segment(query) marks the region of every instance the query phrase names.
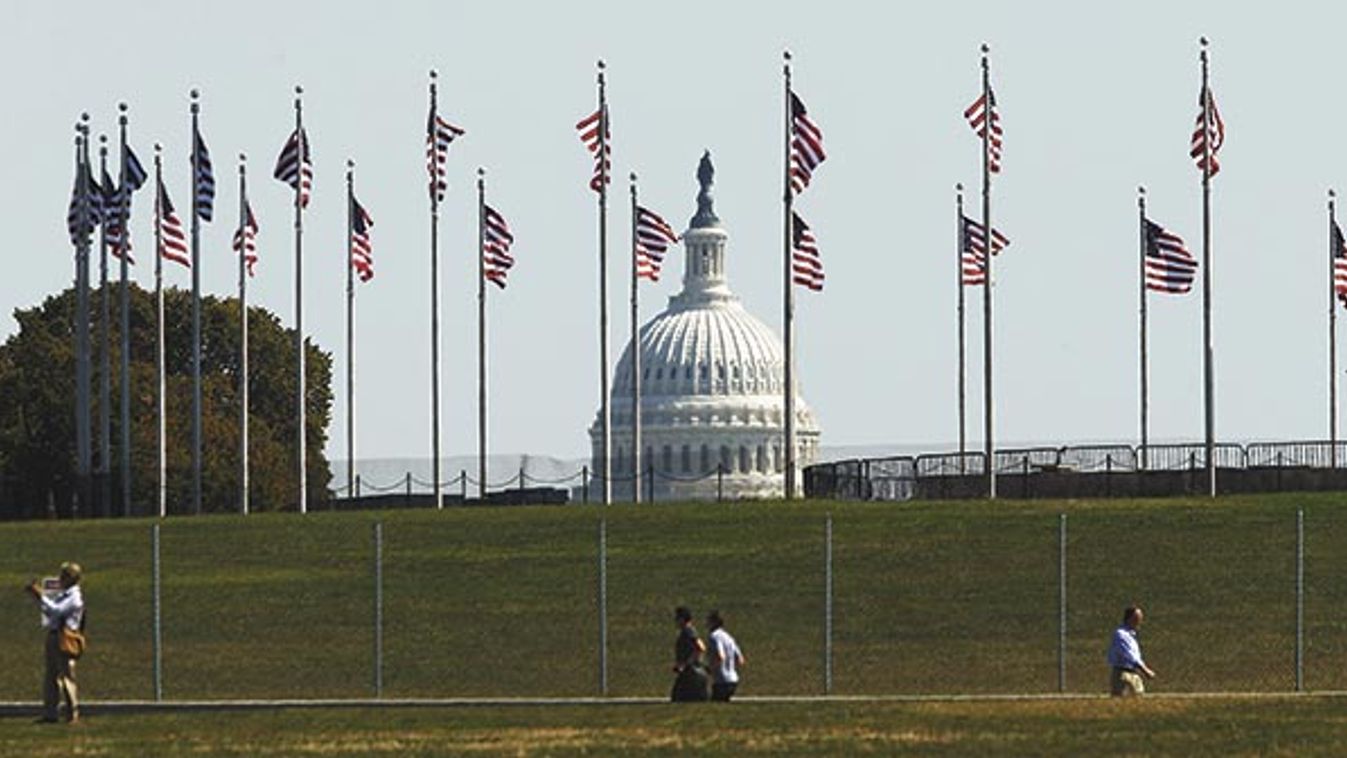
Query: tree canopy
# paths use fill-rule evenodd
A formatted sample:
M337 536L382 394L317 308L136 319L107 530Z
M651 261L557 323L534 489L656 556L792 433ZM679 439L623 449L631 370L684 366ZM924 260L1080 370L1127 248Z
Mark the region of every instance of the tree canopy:
M0 348L0 515L10 518L56 515L121 515L121 346L119 285L107 286L112 317L109 325L111 402L110 504L100 498L100 398L101 346L98 329L101 289L93 289L90 296L92 387L91 421L95 478L92 502L76 509L75 392L75 289L48 297L40 306L15 311L19 329ZM297 435L294 330L283 328L277 315L254 305L248 309L249 467L250 508L257 510L295 510L297 503L296 449ZM201 306L202 364L202 509L208 512L235 511L239 506L240 318L238 299L203 296ZM168 512L189 513L192 507L192 363L191 292L178 289L165 290L166 482ZM155 294L130 285L131 515L154 513L157 475ZM306 340L306 431L308 498L311 507L326 500L331 474L324 452L331 412L331 355Z

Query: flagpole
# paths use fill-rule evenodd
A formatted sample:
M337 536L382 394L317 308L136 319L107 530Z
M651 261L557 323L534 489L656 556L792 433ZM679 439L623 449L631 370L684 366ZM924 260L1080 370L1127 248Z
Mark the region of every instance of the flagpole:
M633 502L639 504L641 500L642 475L641 462L642 439L641 432L641 364L639 330L638 269L637 259L638 239L637 223L638 219L637 176L633 171L630 175L631 213L631 290L630 297L631 319L631 329L630 346L632 358L632 428Z
M246 188L246 155L240 152L238 166L240 206L238 266L240 329L239 377L239 413L240 435L239 464L239 508L242 515L249 514L249 423L248 314L246 285L247 277L246 259L248 254L247 243L249 216Z
M1203 294L1204 404L1206 473L1209 498L1216 496L1214 375L1211 312L1212 290L1210 200L1211 154L1212 147L1210 135L1211 119L1211 98L1208 88L1209 61L1207 49L1208 40L1202 36L1200 57L1202 74L1203 161L1202 174L1203 246Z
M432 375L432 473L434 504L437 509L443 508L441 473L441 358L439 329L440 325L440 288L438 242L439 202L438 129L437 118L437 71L431 69L429 86L431 106L431 118L428 127L428 149L430 153L430 199L431 221L430 231L431 261L431 353Z
M1148 360L1146 270L1145 264L1147 244L1145 197L1146 191L1144 186L1138 186L1139 258L1139 349L1140 393L1140 468L1145 471L1148 466Z
M793 350L794 337L793 333L794 295L791 276L793 195L791 184L791 143L794 136L794 121L791 110L791 53L783 50L785 134L784 147L783 192L783 323L784 367L783 407L784 425L784 499L790 500L794 498L796 473Z
M128 185L127 166L128 143L127 134L128 119L127 114L128 106L124 102L119 104L119 119L121 151L120 186L120 296L121 318L121 435L120 466L122 490L122 515L128 518L131 514L131 477L130 360L130 311L129 278L130 234L129 225L131 189Z
M606 245L608 164L608 116L606 104L605 62L601 59L597 62L598 72L597 76L599 107L598 139L599 143L598 165L600 174L599 193L599 323L602 448L602 472L603 478L602 505L610 505L612 497L612 434L609 377L607 278L607 249Z
M100 453L99 476L100 482L99 513L105 517L111 515L111 498L110 459L111 455L110 380L110 331L110 302L108 292L108 260L107 217L112 209L106 207L110 188L100 185L103 195L101 205L103 216L100 220L100 321L99 326L100 358ZM107 135L100 134L100 181L107 176Z
M355 404L354 400L355 386L355 373L354 303L355 299L354 290L353 262L351 258L352 244L352 230L354 222L353 160L348 159L346 176L347 184L347 205L348 211L346 243L346 266L347 368L347 489L348 497L354 497L355 455Z
M1329 386L1329 415L1328 424L1330 444L1330 468L1337 469L1338 389L1336 335L1336 302L1335 269L1336 257L1344 252L1337 249L1335 230L1336 226L1335 211L1335 190L1328 189L1329 243L1328 268L1328 318Z
M191 261L193 294L192 299L192 348L193 370L192 441L193 487L193 514L200 515L202 511L202 409L201 342L201 304L199 238L200 234L199 201L196 184L199 176L199 158L196 141L198 133L199 113L199 93L195 88L190 91L192 124L191 177Z
M963 272L963 257L966 244L963 217L963 183L956 183L956 238L957 242L956 259L957 306L958 368L958 447L960 458L960 472L964 472L966 451L966 345L965 302Z
M72 516L89 512L92 496L91 478L92 436L90 407L91 395L91 349L89 329L89 259L91 251L89 160L89 115L84 113L77 128L76 149L76 190L78 239L76 246L76 329L76 392L77 502Z
M302 127L302 87L296 85L294 103L298 149L294 200L295 262L295 306L297 366L297 440L298 510L300 514L307 513L306 426L306 402L305 349L303 328L302 267L302 214L303 206L302 197L307 149L307 139Z
M155 264L154 268L156 313L156 470L157 474L156 495L156 512L159 518L166 517L166 400L164 310L162 238L162 145L155 143L155 201L154 208ZM195 265L192 272L195 280Z
M478 237L478 278L479 366L478 387L479 391L478 450L479 499L484 505L487 495L487 464L486 460L487 448L487 386L486 303L485 272L484 260L485 196L484 168L479 167L477 184L478 192Z
M981 60L985 121L982 131L982 154L983 170L982 199L982 221L986 242L983 296L984 324L984 441L988 499L993 499L997 496L993 423L994 410L993 399L993 262L995 246L991 212L990 163L990 141L994 124L994 105L991 100L989 66L989 46L984 43L981 48L982 56Z

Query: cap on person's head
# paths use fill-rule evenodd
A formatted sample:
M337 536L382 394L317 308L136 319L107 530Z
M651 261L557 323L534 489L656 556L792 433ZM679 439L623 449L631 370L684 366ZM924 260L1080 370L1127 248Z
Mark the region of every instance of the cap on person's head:
M60 570L62 575L67 577L74 583L78 583L82 576L82 568L77 562L66 562L61 564Z
M713 610L708 613L707 620L707 625L716 628L722 627L724 623L723 619L718 610Z

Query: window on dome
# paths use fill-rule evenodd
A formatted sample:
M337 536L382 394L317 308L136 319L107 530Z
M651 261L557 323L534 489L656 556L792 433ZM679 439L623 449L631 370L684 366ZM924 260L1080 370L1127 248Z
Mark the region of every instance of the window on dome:
M781 457L781 449L779 445L773 445L772 450L773 467L776 473L783 473L783 467Z
M650 370L648 367L643 370L642 375L644 381L650 381Z
M663 368L657 368L655 378L657 382L663 379Z
M727 473L734 473L733 463L734 463L731 449L727 446L721 446L720 451L720 464L723 470Z
M650 445L645 448L645 456L642 465L642 475L646 475L650 471L653 466L655 461L654 450Z
M685 379L690 381L693 377L693 370L691 366L687 366L685 369Z
M690 446L685 444L681 449L681 469L683 473L690 473L691 469L691 453Z
M673 467L673 456L672 447L666 444L662 449L662 463L661 470L664 472L670 472Z
M700 449L700 467L703 473L710 472L711 468L709 449L707 445L703 444Z
M620 446L615 446L614 451L614 458L613 467L615 472L620 472L624 470L624 459L623 448ZM601 469L598 473L598 474L602 474Z
M739 471L747 473L747 472L751 472L752 468L750 464L750 454L747 446L741 446L739 450Z
M758 445L756 451L756 468L759 473L767 473L767 460L766 451L763 445Z

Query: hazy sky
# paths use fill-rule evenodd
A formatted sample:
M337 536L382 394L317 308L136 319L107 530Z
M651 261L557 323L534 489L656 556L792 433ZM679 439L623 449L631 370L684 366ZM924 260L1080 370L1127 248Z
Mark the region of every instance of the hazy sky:
M249 154L261 260L249 297L294 323L290 190L268 176L293 120L291 89L301 83L317 179L306 223L305 326L337 366L329 456L344 456L344 162L357 161L357 193L373 217L377 277L357 295L359 457L422 456L430 451L428 231L424 157L427 69L440 69L442 114L468 131L452 148L442 223L445 455L474 452L476 442L475 169L487 167L489 200L509 218L516 237L510 287L489 294L492 450L580 457L598 401L596 198L586 187L592 164L572 126L594 108L595 59L609 63L615 177L641 174L643 201L683 227L695 209L697 158L708 147L716 160L716 208L731 236L727 262L731 285L751 310L780 333L781 291L781 49L794 51L796 88L825 134L828 157L797 206L817 234L828 274L823 294L799 293L797 358L804 397L818 415L826 445L896 443L945 448L955 439L955 182L978 188L979 145L960 114L979 92L978 44L988 42L1005 133L1004 171L994 189L994 223L1014 241L997 266L996 357L998 438L1041 441L1134 440L1138 415L1136 185L1147 184L1152 216L1201 250L1200 174L1186 155L1199 87L1198 36L1212 38L1213 89L1229 131L1213 193L1217 429L1220 439L1326 438L1326 189L1347 176L1340 47L1347 9L1335 4L1069 3L535 2L264 3L244 2L8 3L0 53L0 94L6 107L0 191L10 264L0 285L0 333L14 333L13 309L31 307L70 282L74 266L64 222L71 181L72 126L82 110L113 135L117 101L131 104L131 142L148 166L156 140L164 144L168 186L179 208L188 206L189 89L202 90L202 128L217 167L216 221L202 229L202 289L225 297L237 291L231 237L237 214L235 154ZM1187 297L1151 296L1152 437L1201 439L1201 291ZM610 304L614 364L627 336L626 182L617 181L610 220ZM132 225L140 255L135 281L152 287L151 194L141 192ZM980 430L980 309L970 306L970 435ZM657 285L642 287L644 319L680 287L681 249ZM188 271L166 263L170 285L191 286Z

